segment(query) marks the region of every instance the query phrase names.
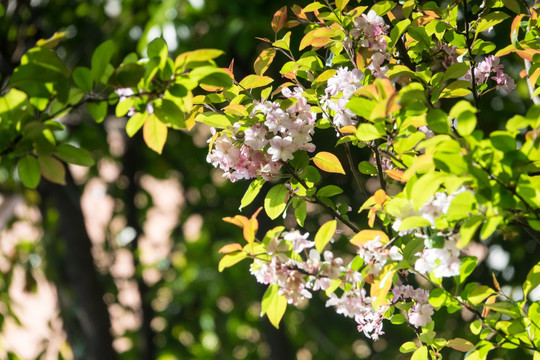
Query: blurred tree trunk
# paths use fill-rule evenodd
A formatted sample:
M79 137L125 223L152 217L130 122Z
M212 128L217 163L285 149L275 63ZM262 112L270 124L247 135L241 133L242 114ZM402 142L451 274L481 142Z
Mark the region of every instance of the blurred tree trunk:
M154 311L151 304L151 298L150 289L143 279L139 257L139 240L143 232L141 225L137 207L135 203L135 196L140 191L140 186L137 175L139 156L139 150L143 144L140 133L126 141L127 148L123 160L123 173L128 178L129 182L124 198L127 222L127 226L131 227L135 230L136 235L130 246L133 255L135 271L135 276L141 300L142 320L141 329L138 343L140 360L154 360L156 357L156 347L154 343L154 339L155 333L151 326L151 322L154 317Z
M80 196L68 169L66 176L66 186L55 184L43 179L38 189L42 197L42 207L43 223L47 222L49 209L53 206L58 213L58 223L56 229L56 238L63 242L62 246L48 247L54 251L58 251L63 247L61 254L48 254L48 258L60 260L59 262L49 262L48 267L55 267L54 271L58 274L55 278L61 305L69 304L76 309L63 309L63 314L74 312L77 317L65 320L68 339L76 348L79 339L75 339L77 333L82 333L84 337L85 348L81 359L112 360L116 359L117 355L112 346L111 324L108 310L104 300L104 291L97 272L91 250L92 244L85 227L84 217L80 205ZM73 303L64 296L71 293L73 297ZM73 327L77 327L77 331L73 334ZM74 348L76 356L78 351Z

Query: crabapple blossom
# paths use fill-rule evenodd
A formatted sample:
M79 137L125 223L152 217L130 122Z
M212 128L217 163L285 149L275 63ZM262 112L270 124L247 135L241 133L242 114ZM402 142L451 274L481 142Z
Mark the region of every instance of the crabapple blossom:
M296 253L300 253L305 249L311 248L311 247L315 246L315 242L307 240L309 233L305 233L303 236L298 230L296 230L289 232L285 233L284 239L292 243L293 245L293 249Z
M495 76L491 76L491 79L495 80L498 86L504 89L508 93L515 89L515 84L512 78L505 74L503 70L504 66L500 63L500 59L492 55L485 58L482 62L478 63L474 69L474 79L477 85L480 85L486 83L492 73L495 73ZM466 79L470 80L472 76L470 70L465 76Z
M408 320L410 324L417 327L421 327L432 321L431 316L433 315L434 311L433 307L429 304L424 303L424 304L417 303L412 306L410 310L408 316L409 314Z
M460 271L460 263L459 256L460 252L456 246L456 236L452 236L444 240L444 246L441 248L430 248L430 242L425 241L426 248L421 252L416 254L419 258L416 261L414 266L415 270L422 274L433 273L434 276L439 278L444 277L449 277L459 275Z

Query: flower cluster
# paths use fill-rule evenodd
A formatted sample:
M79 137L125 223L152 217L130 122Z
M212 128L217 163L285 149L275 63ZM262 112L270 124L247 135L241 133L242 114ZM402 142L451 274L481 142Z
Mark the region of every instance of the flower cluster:
M380 236L378 236L373 240L369 241L359 247L358 254L363 259L365 264L370 264L369 275L377 276L380 272L389 259L392 260L399 261L403 259L402 253L399 253L399 248L395 246L392 246L388 249L384 247L380 240Z
M377 340L379 336L385 334L382 330L383 327L384 313L388 308L387 306L380 306L375 310L372 304L373 298L366 296L366 292L364 288L358 289L353 289L346 291L339 297L334 293L330 294L329 299L326 303L327 307L331 306L335 307L336 312L350 318L354 318L358 325L358 331L362 331L366 337Z
M488 56L474 68L474 78L477 85L480 85L486 83L492 73L496 74L490 78L497 83L497 87L501 87L508 93L515 89L515 85L514 80L503 71L504 66L500 63L500 59L492 55ZM466 79L471 80L471 70L465 76Z
M392 302L395 303L398 301L413 301L414 303L408 312L408 320L410 324L416 327L421 327L432 321L431 316L433 315L434 311L433 307L428 303L429 295L429 291L422 289L415 289L409 285L401 285L399 286L395 286L392 291L394 296Z
M459 275L460 271L460 261L459 256L460 252L456 247L458 235L443 236L445 234L439 234L442 247L435 247L438 245L429 239L424 240L426 248L415 255L419 256L414 265L416 271L422 274L432 273L436 277L450 277Z
M354 69L350 71L345 67L339 67L335 75L328 80L325 92L328 96L334 97L340 94L343 95L336 100L326 99L323 105L324 109L333 111L333 116L332 121L335 126L339 128L350 125L356 125L357 121L355 120L356 116L351 110L347 108L347 104L355 91L361 88L364 75L360 70Z
M240 179L250 179L259 176L268 179L277 173L281 166L280 161L292 160L294 152L298 150L315 151L315 145L311 143L316 117L306 99L302 96L303 90L297 87L292 91L286 87L281 92L287 99L291 99L293 104L286 109L282 109L279 103L266 101L255 104L252 114L252 118L259 114L264 115L264 122L257 122L249 126L245 126L238 122L234 124L232 132L222 132L213 143L213 148L206 158L208 162L224 171L224 176L233 182Z
M378 16L375 11L371 10L366 14L364 14L354 19L353 28L350 32L350 35L355 39L361 37L359 45L372 51L371 62L367 67L376 78L386 78L387 66L382 66L383 62L389 59L390 55L387 50L387 45L386 38L383 36L387 35L388 26L382 17Z

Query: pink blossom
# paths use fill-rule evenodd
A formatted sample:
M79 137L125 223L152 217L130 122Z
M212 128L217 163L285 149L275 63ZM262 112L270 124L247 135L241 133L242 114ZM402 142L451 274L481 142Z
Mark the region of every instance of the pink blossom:
M296 230L289 232L285 233L284 239L292 243L293 245L293 249L296 253L300 253L305 249L311 248L311 247L315 246L315 242L307 240L309 233L305 233L303 236L298 230Z
M419 327L424 326L432 321L431 317L434 312L433 307L429 304L423 303L425 304L416 304L412 306L409 312L409 323L414 326Z

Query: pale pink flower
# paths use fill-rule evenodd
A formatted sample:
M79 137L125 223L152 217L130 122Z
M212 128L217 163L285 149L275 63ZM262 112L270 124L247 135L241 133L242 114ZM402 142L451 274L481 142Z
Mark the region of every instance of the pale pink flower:
M431 316L432 316L434 312L433 308L430 304L425 303L421 304L416 304L412 306L409 312L409 320L408 318L410 324L416 327L422 327L431 322L432 320Z

